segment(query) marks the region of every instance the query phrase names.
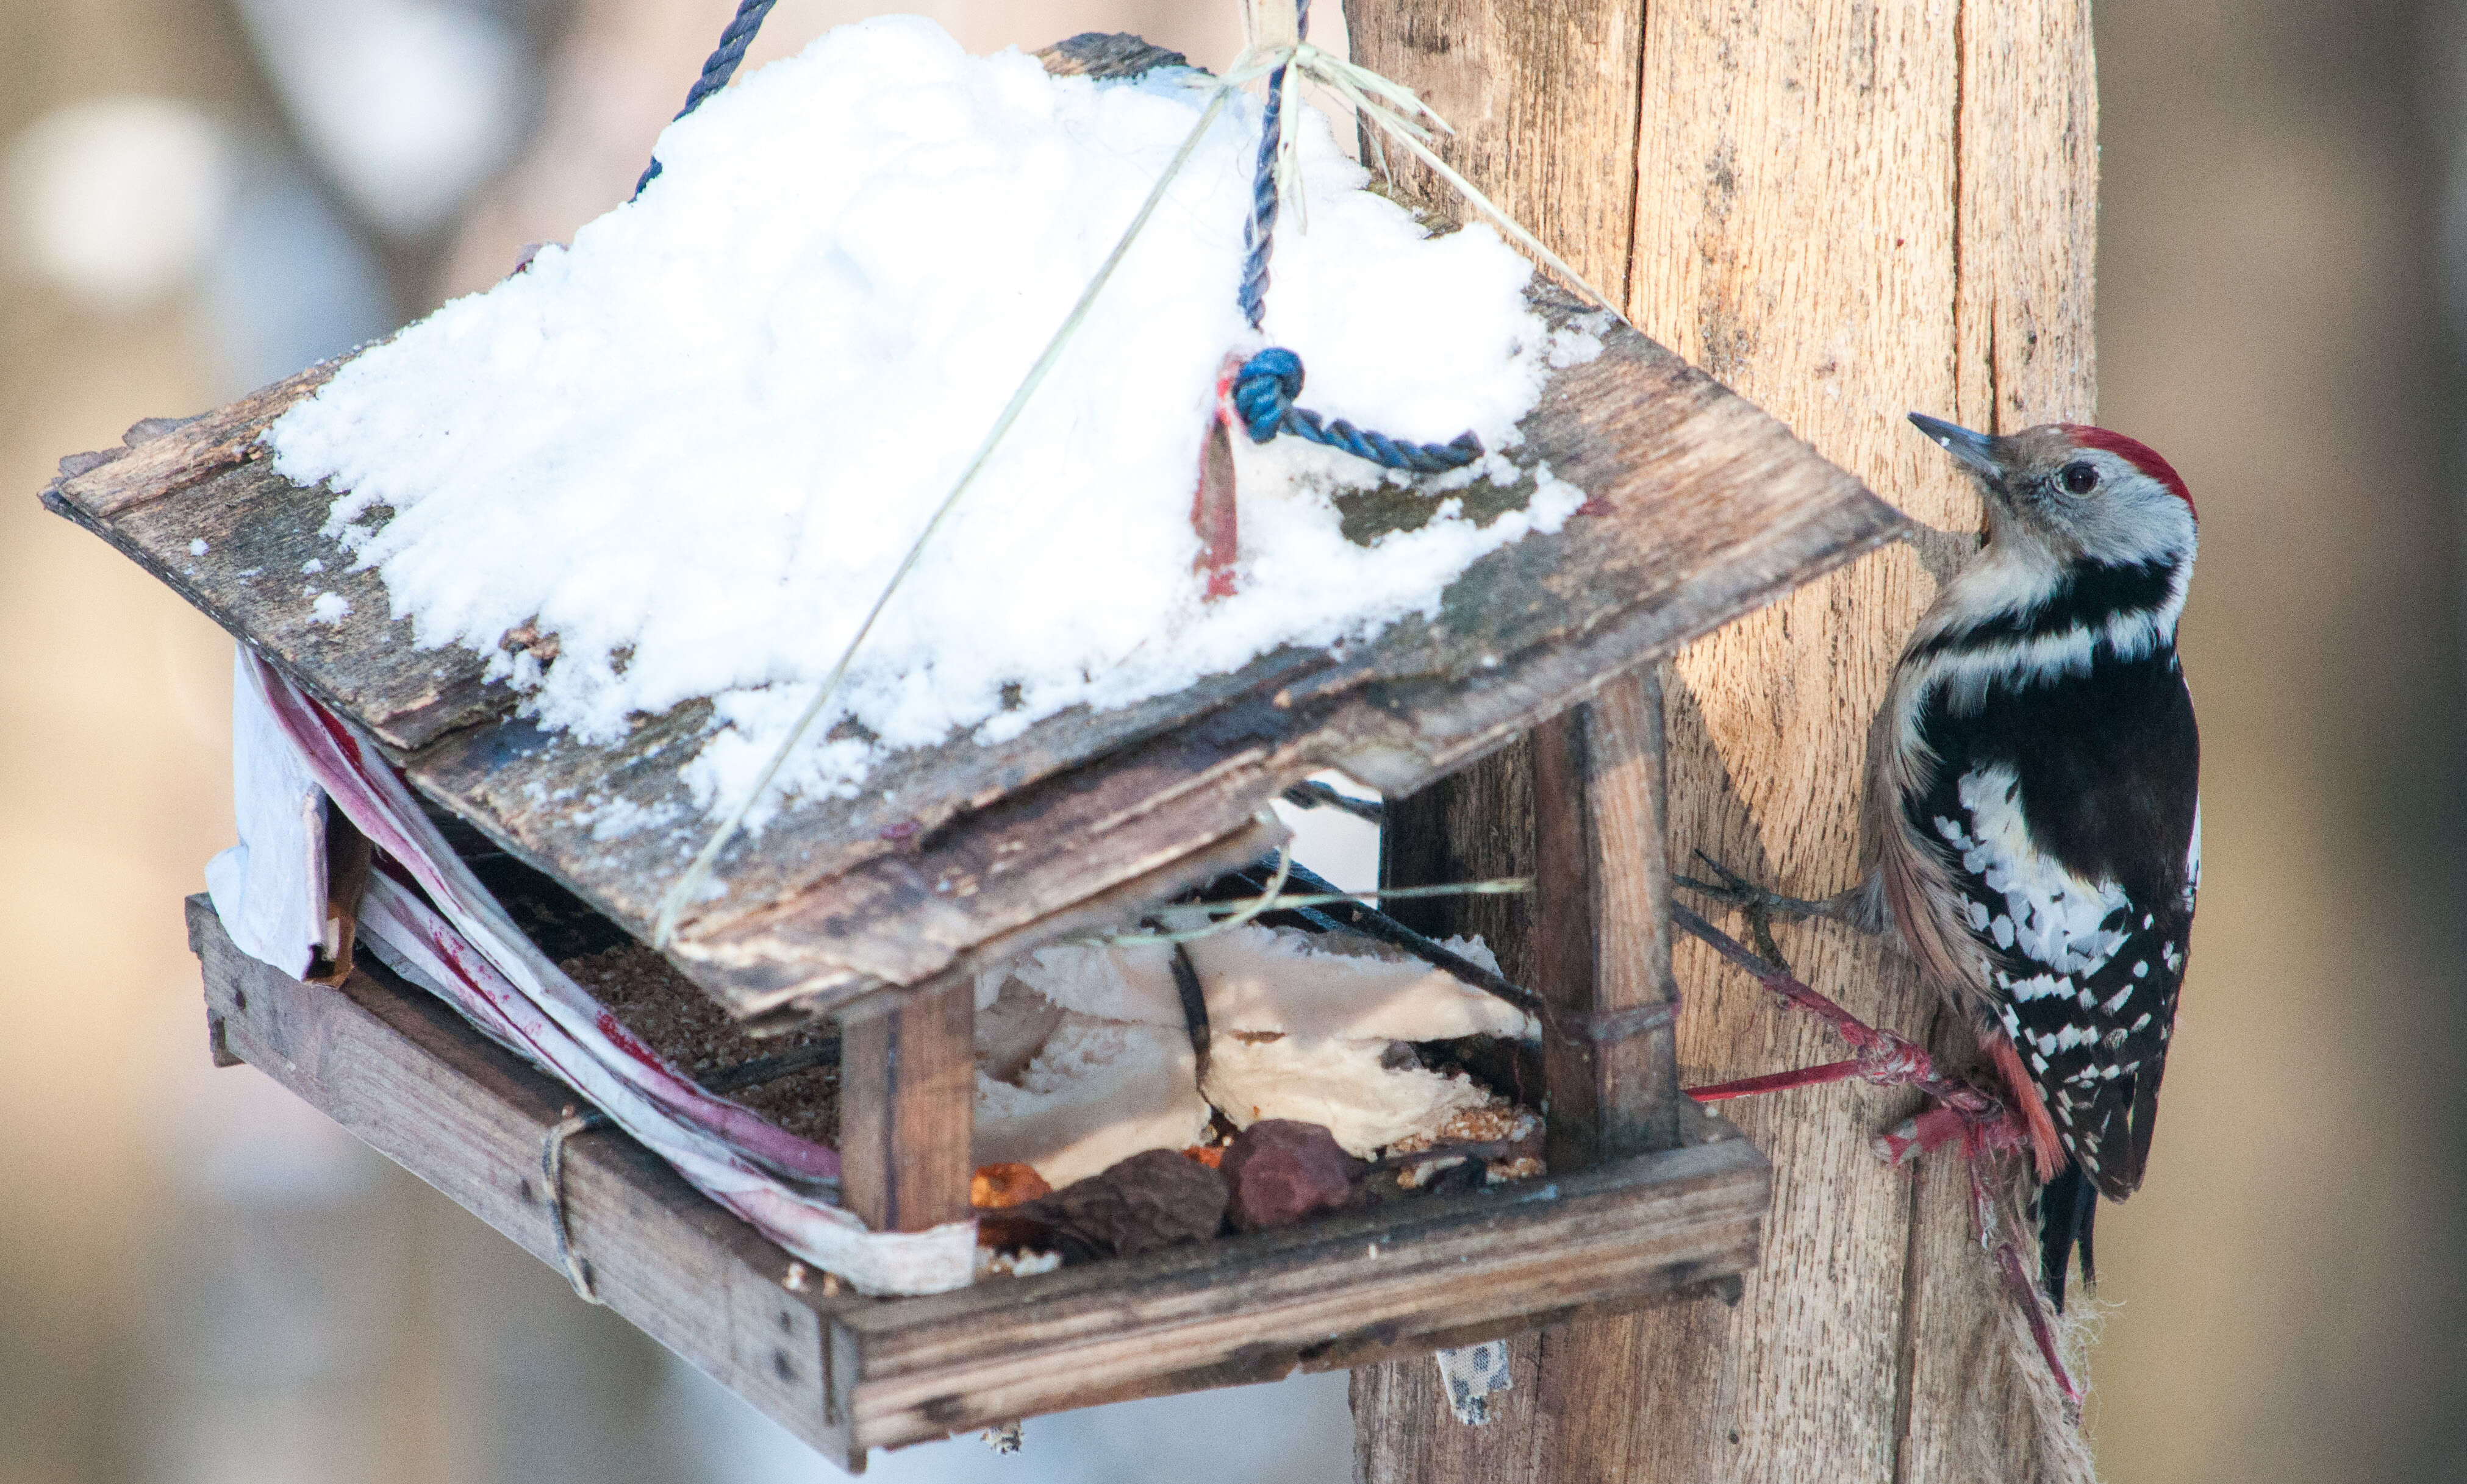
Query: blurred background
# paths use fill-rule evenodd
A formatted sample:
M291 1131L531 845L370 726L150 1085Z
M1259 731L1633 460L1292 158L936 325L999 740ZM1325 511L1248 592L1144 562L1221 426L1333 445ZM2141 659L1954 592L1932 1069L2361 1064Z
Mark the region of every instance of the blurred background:
M212 1071L176 905L229 837L229 641L168 592L33 501L61 454L109 445L137 417L197 412L419 316L623 198L732 0L0 0L0 1484L142 1481L768 1481L833 1478L837 1471L254 1073ZM2183 641L2205 724L2208 849L2201 932L2151 1186L2100 1222L2106 1318L2089 1426L2111 1481L2467 1479L2467 863L2461 734L2462 325L2467 325L2467 12L2421 0L2099 0L2104 183L2099 271L2101 419L2166 451L2204 503L2204 563ZM999 1459L966 1439L876 1460L887 1478L1342 1480L1350 1467L1342 1377L1031 1421L1024 1454ZM1124 28L1219 66L1239 48L1234 8L1217 0L947 0L921 6L975 51ZM753 63L874 9L859 0L782 0Z

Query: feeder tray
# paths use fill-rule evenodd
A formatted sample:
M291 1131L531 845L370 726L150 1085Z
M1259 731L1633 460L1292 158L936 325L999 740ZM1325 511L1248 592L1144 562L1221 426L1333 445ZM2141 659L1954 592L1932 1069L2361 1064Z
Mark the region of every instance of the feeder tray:
M1409 618L1342 655L1292 647L1137 707L1055 715L1000 745L959 739L884 759L862 799L797 802L718 862L729 893L682 924L669 961L736 1017L758 1029L836 1014L843 1025L841 1139L847 1203L877 1230L915 1230L968 1215L972 975L1067 933L1128 925L1157 902L1261 857L1279 839L1260 815L1289 786L1332 766L1392 795L1410 792L1537 730L1538 932L1550 1108L1550 1177L917 1299L841 1294L617 1133L577 1139L567 1158L565 1211L607 1303L824 1450L860 1467L866 1451L1070 1406L1347 1365L1709 1291L1731 1293L1753 1259L1770 1172L1750 1145L1676 1092L1664 852L1618 867L1651 905L1648 933L1607 941L1595 810L1607 791L1641 798L1660 834L1661 719L1650 662L1901 532L1900 517L1774 419L1629 327L1604 325L1599 358L1554 373L1510 457L1527 472L1540 460L1592 498L1556 534L1531 534L1475 563L1449 587L1437 618ZM43 501L130 555L385 750L412 786L644 940L678 862L663 837L594 841L583 797L699 818L675 769L712 714L689 703L601 747L535 728L467 650L417 650L377 578L321 530L335 490L296 486L272 470L259 437L340 365L328 362L197 418L140 422L119 449L69 458ZM572 1095L366 959L338 989L300 982L237 951L200 897L189 903L218 1058L249 1061L541 1257L555 1260L539 1149ZM1089 36L1044 53L1050 70L1124 78L1179 59L1129 37ZM309 623L283 574L315 558L351 609L341 624ZM1413 503L1363 500L1347 513L1362 536L1415 517ZM1462 490L1468 510L1521 506L1525 483ZM1587 311L1541 285L1531 301L1555 327ZM1647 677L1587 707L1608 682ZM1640 954L1650 973L1604 966Z

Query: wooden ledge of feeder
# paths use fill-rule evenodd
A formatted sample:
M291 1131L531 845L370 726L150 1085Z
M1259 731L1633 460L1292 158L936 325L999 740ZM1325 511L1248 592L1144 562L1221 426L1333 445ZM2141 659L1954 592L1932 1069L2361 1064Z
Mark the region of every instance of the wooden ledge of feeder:
M1354 1365L1705 1293L1732 1297L1755 1252L1771 1178L1766 1162L1727 1122L1700 1115L1689 1146L1472 1195L1425 1197L1302 1225L921 1298L871 1300L842 1293L689 1187L667 1164L613 1130L577 1137L566 1150L563 1203L575 1249L606 1304L829 1456L859 1469L869 1448L899 1446L1052 1410ZM540 1169L541 1141L571 1100L566 1091L479 1036L431 995L363 970L338 989L306 984L238 952L203 896L188 901L191 942L201 957L212 1043L219 1062L252 1064L552 1266L558 1262Z
M1410 792L1509 742L1616 679L1904 531L1901 517L1765 414L1634 330L1595 320L1605 347L1597 359L1555 372L1523 427L1516 484L1475 483L1457 496L1476 514L1523 505L1539 461L1591 497L1559 533L1531 535L1475 563L1447 589L1437 619L1410 617L1341 655L1288 647L1178 692L1110 711L1071 710L993 746L964 737L884 758L858 799L799 802L718 863L730 894L688 918L669 951L679 967L739 1017L838 1011L883 991L943 985L1065 933L1131 921L1140 908L1256 856L1277 837L1257 817L1287 786L1330 766L1392 793ZM596 839L593 809L621 799L642 818L703 821L677 772L711 722L706 701L644 719L619 743L594 748L509 715L515 699L468 650L416 650L408 622L393 621L382 581L321 530L335 491L293 486L257 456L260 430L331 373L323 366L170 431L142 424L125 452L68 460L44 501L128 553L389 749L416 786L645 939L679 861L668 830ZM1171 57L1131 38L1081 36L1047 55L1048 67L1121 76ZM1426 518L1426 501L1377 495L1345 501L1348 533L1362 537ZM313 622L286 575L316 560L350 611L338 623ZM1554 326L1584 315L1583 306L1537 281L1532 303Z

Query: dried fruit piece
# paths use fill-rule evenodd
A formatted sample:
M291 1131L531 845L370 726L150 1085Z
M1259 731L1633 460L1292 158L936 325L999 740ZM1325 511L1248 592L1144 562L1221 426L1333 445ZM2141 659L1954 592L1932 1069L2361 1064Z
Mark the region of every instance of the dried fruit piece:
M1264 1118L1242 1132L1228 1147L1219 1169L1232 1188L1231 1221L1237 1230L1257 1230L1291 1225L1320 1212L1340 1209L1353 1202L1361 1188L1366 1167L1347 1154L1324 1126L1293 1120Z
M1228 1202L1226 1183L1217 1172L1172 1150L1153 1150L1131 1156L1095 1176L980 1221L981 1241L1001 1247L1027 1245L1061 1251L1067 1264L1137 1254L1174 1245L1212 1238L1222 1225Z
M1050 1194L1052 1188L1031 1165L1015 1162L1003 1162L979 1166L972 1174L970 1196L971 1205L981 1209L998 1209L1015 1206Z

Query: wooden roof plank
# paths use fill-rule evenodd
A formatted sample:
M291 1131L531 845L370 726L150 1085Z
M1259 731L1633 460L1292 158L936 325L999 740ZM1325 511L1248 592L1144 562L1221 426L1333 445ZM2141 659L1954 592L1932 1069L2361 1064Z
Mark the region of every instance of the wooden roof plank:
M484 658L461 647L419 649L409 621L394 618L383 581L373 571L353 571L351 554L323 528L335 491L298 486L275 472L260 440L266 427L326 381L342 361L324 362L218 410L181 422L149 419L134 427L124 449L73 457L41 497L48 507L96 532L332 706L358 720L389 747L407 751L510 709L516 696L502 685L483 684ZM312 610L313 595L331 592L350 605L337 622L322 619Z

